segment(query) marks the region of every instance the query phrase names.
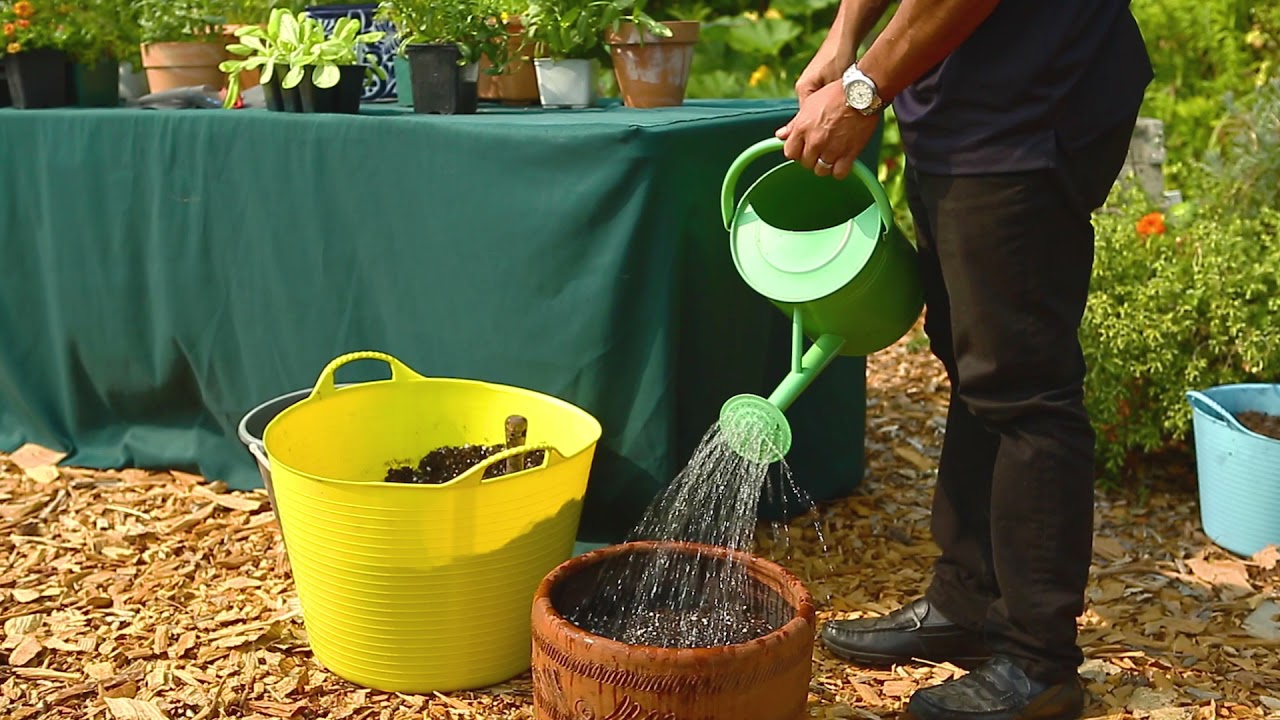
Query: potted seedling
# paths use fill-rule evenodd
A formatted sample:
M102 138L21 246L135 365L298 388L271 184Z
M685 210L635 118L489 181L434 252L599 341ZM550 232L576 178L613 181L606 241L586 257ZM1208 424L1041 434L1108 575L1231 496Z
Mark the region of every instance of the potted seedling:
M505 70L509 56L507 27L494 0L382 0L378 17L391 20L402 45L400 51L407 57L414 110L418 113L459 114L474 113L477 108L480 58L487 56L491 63L488 72L497 74Z
M19 0L0 9L0 27L3 31L3 58L7 83L13 106L20 109L50 108L67 106L71 101L71 94L67 84L70 66L67 51L68 33L65 23L65 14L48 1Z
M218 65L230 57L226 48L235 39L223 32L226 20L219 0L134 0L133 9L139 22L141 58L151 92L161 92L181 87L206 86L222 89L225 78Z
M80 0L73 4L62 3L57 7L66 9L67 15L63 23L68 34L67 47L69 62L68 92L73 103L83 107L117 107L120 100L120 61L134 58L138 47L133 36L137 26L132 17L132 9L129 0Z
M500 0L501 11L500 18L506 25L507 39L507 68L496 72L492 69L493 63L487 55L481 58L479 78L479 99L497 101L510 105L525 105L539 103L539 96L535 70L531 56L532 46L525 42L523 16L528 7L527 0Z
M634 108L649 108L682 105L684 100L695 48L700 32L700 22L693 20L655 22L643 14L641 0L618 0L625 8L630 7L633 15L646 18L642 22L630 21L618 23L606 32L605 41L609 49L616 79L625 105Z
M300 111L300 98L293 84L292 102L288 101L281 80L291 61L299 52L300 23L290 10L282 8L272 9L266 26L244 25L234 29L235 42L226 48L233 58L220 64L219 69L227 75L227 90L223 107L234 107L244 86L242 76L247 73L258 73L268 111Z
M603 49L604 32L622 27L622 23L633 22L656 36L663 36L669 31L642 12L636 11L628 0L532 0L524 18L526 42L534 45L539 55L534 61L542 104L547 107L585 108L594 104L596 97L596 75Z
M364 84L367 78L376 77L385 80L387 76L376 55L367 52L362 58L357 54L364 45L378 42L385 36L385 32L377 30L362 32L362 21L354 17L343 17L336 20L331 34L327 38L319 21L307 16L305 21L314 30L303 34L304 44L284 81L291 81L300 68L302 72L301 89L303 112L358 114Z

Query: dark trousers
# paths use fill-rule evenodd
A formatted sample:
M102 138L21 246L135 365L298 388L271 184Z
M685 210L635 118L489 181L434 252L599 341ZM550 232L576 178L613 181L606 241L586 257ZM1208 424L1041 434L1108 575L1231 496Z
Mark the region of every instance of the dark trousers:
M1023 173L951 177L907 171L909 207L915 219L926 304L925 328L933 351L946 367L952 390L932 515L932 533L942 552L926 596L953 622L986 632L994 651L1009 656L1031 676L1053 683L1073 674L1084 658L1077 642L1076 618L1082 613L1092 551L1095 436L1083 403L1084 362L1078 336L1092 271L1094 239L1090 213L1105 201L1125 158L1133 127L1132 122L1083 147L1065 152L1058 168Z

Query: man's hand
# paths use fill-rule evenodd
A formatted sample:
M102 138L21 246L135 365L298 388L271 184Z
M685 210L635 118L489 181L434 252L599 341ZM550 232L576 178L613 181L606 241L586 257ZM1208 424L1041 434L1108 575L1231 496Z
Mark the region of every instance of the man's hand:
M798 100L802 104L814 93L827 85L840 79L853 60L853 49L838 36L831 34L824 42L797 80L795 87Z
M797 162L821 176L829 175L841 180L848 176L856 160L865 148L878 124L878 116L864 116L847 106L841 82L837 80L827 84L802 101L798 113L790 122L775 133L776 137L785 141L783 152L787 158Z

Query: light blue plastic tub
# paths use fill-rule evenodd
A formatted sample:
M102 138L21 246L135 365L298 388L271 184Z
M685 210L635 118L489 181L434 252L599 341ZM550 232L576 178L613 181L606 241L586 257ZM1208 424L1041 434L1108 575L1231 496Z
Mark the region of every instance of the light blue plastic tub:
M1280 545L1280 441L1255 433L1239 423L1234 414L1252 411L1280 416L1280 384L1234 384L1186 393L1193 411L1193 423L1202 523L1205 532L1218 546L1247 558L1270 544Z

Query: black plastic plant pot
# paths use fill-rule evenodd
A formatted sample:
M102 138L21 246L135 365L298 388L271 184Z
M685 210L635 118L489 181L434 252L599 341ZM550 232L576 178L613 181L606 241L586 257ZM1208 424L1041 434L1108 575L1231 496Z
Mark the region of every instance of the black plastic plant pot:
M92 64L77 63L69 66L69 87L72 94L72 100L76 106L92 108L115 107L119 106L119 65L110 58L101 58Z
M326 113L359 114L366 69L363 65L340 66L340 81L330 88L320 88L315 85L309 72L300 86L301 91L302 111L306 113Z
M455 44L421 44L407 46L407 55L411 69L412 95L415 113L424 114L474 114L477 109L477 82L466 79L463 67L458 64L462 56Z
M279 72L273 72L272 78L269 82L261 84L265 103L267 110L273 112L285 112L284 95L281 85L281 80Z
M11 97L5 71L6 62L0 61L0 107L10 107L12 103Z
M281 88L281 92L283 103L283 111L293 113L302 113L301 88L301 84L292 88Z
M5 56L5 74L13 106L20 109L36 109L65 107L69 105L71 92L68 86L68 57L63 51L40 49L23 51Z

